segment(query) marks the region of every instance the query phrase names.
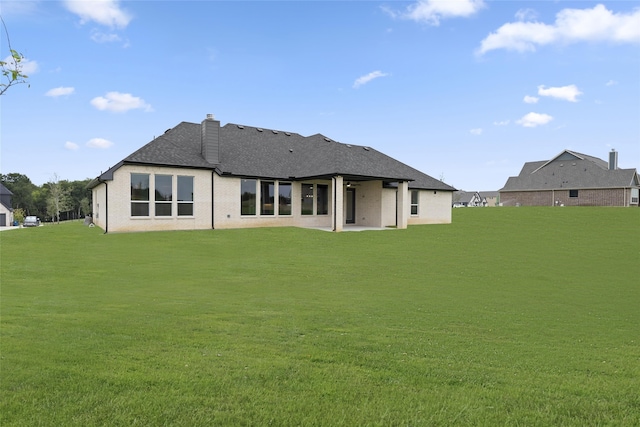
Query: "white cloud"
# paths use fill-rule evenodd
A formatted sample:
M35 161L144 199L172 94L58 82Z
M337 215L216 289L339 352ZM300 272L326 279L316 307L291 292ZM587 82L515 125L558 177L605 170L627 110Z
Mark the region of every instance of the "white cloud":
M469 132L474 135L481 135L483 133L483 129L481 128L473 128L475 129L471 129Z
M382 9L392 16L416 21L426 23L430 25L438 26L441 19L460 17L468 17L476 13L485 6L484 0L457 0L453 1L447 0L419 0L406 8L406 12L395 12L387 8Z
M477 52L480 55L492 50L499 49L515 50L520 52L535 51L536 47L556 43L573 43L583 41L604 41L620 43L640 43L640 7L629 13L614 13L601 4L591 9L563 9L557 14L555 24L547 24L536 22L517 22L505 24L482 40L481 45Z
M45 93L45 96L56 97L68 95L74 93L75 89L72 87L59 87L51 89Z
M510 121L511 120L506 120L502 121L495 121L492 123L496 126L505 126L509 125Z
M353 85L353 88L357 88L363 85L368 83L373 80L377 78L388 76L389 74L381 72L382 71L374 71L366 75L360 77L356 79Z
M121 39L119 35L112 33L109 34L101 32L96 30L92 30L90 38L95 42L98 43L104 43L117 42L121 41Z
M64 147L69 150L76 151L74 150L78 150L79 146L75 143L68 141L66 143L65 141Z
M528 8L526 9L521 9L516 12L515 16L518 21L531 21L536 19L538 15L536 11L532 9Z
M6 57L3 61L7 64L7 68L12 69L16 69L16 64L23 75L30 76L38 71L38 63L23 57L18 64L16 62L14 58L11 55Z
M132 18L131 14L120 8L119 0L65 0L64 4L67 9L81 18L81 23L93 21L99 24L113 28L124 28L128 25Z
M618 82L614 80L610 80L604 85L609 86L613 86L618 84Z
M527 95L525 96L524 97L523 102L530 104L534 104L538 102L539 98L532 96Z
M519 120L515 122L519 124L524 127L534 127L546 124L553 120L553 117L549 115L531 112L524 116Z
M86 144L86 146L93 148L104 149L110 148L113 144L111 141L101 138L91 138Z
M577 97L583 93L575 85L571 85L560 87L552 87L546 88L543 84L538 87L538 95L552 97L558 99L565 100L571 102L578 102Z
M100 96L92 99L91 104L100 111L123 112L134 109L141 109L148 112L153 111L152 107L139 97L135 97L128 93L108 92L105 97Z

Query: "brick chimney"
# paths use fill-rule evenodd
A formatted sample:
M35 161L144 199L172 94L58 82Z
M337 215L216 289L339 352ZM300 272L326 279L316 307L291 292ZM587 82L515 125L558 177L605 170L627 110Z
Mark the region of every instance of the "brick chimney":
M219 136L220 122L214 119L213 114L207 114L206 119L201 124L201 153L207 162L214 164L220 164L219 147Z
M609 165L608 169L611 170L616 170L618 167L618 152L614 149L613 148L609 154Z

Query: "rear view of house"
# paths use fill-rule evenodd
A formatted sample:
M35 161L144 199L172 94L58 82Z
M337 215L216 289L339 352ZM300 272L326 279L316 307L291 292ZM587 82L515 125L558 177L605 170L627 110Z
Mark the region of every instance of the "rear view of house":
M618 169L618 153L614 149L610 152L608 162L595 157L568 150L565 150L551 160L525 163L519 175L508 179L505 185L499 192L501 205L544 206L639 206L640 180L636 169Z
M454 188L370 147L339 143L319 134L306 137L295 133L228 123L223 126L210 115L199 124L183 122L147 144L92 181L94 223L108 232L128 231L241 228L271 226L328 227L337 232L350 225L405 228L410 224L450 223L452 195Z

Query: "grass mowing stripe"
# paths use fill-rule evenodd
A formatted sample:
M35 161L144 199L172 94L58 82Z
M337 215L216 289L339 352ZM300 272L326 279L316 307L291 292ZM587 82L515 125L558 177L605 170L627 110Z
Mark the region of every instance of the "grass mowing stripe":
M638 326L640 213L637 209L579 208L454 209L454 223L385 232L329 233L295 228L125 234L109 234L74 223L5 232L0 235L2 372L0 408L1 425L408 425L513 424L536 425L631 425L640 423Z

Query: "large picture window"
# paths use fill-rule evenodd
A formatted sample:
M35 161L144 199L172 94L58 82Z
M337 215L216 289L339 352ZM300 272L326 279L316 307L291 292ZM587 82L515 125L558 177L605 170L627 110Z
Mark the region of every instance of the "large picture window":
M292 187L291 183L279 183L278 188L279 199L278 208L278 215L291 215L292 211L291 206L291 202L292 198L291 195Z
M194 176L177 176L177 199L178 203L177 208L178 212L178 216L194 216Z
M173 179L172 175L155 175L155 216L172 216L172 183Z
M149 216L149 174L131 173L131 216Z
M418 215L419 199L419 191L417 190L412 190L411 193L411 199L410 214L413 215Z
M316 188L317 192L317 206L316 211L317 215L324 215L328 214L329 196L329 192L328 185L322 184L317 184Z
M256 215L256 180L250 179L243 179L241 182L241 215Z
M275 183L267 181L261 181L260 184L260 203L261 207L260 214L263 215L274 215L274 211L275 207L274 203L275 201L274 195L275 187Z
M301 200L301 215L313 215L313 209L314 191L313 184L301 184L302 191Z

